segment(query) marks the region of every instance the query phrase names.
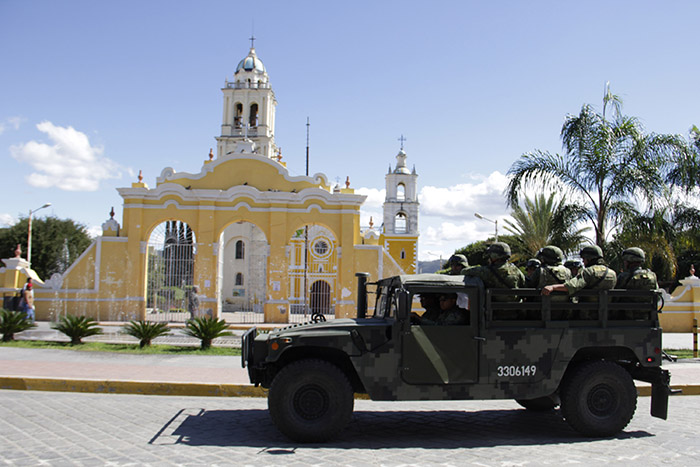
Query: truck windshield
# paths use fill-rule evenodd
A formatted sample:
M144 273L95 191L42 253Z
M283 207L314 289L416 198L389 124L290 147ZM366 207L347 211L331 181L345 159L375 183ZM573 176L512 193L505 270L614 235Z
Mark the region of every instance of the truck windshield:
M390 288L387 286L377 286L377 295L374 313L374 317L383 318L387 316L388 304L390 300Z

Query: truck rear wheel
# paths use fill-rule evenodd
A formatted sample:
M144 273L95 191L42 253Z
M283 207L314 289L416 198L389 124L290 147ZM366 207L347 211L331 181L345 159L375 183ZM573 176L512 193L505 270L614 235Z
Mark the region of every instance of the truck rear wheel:
M289 438L298 442L324 442L336 436L347 424L351 419L354 403L352 387L346 375L336 366L325 361L313 359L304 359L288 365L277 374L272 382L268 396L268 407L272 420L281 432Z
M585 364L573 370L564 382L561 393L561 408L563 416L572 428L584 435L598 437L614 436L626 427L632 418L636 409L637 393L632 378L626 370L616 363L605 361L598 361Z

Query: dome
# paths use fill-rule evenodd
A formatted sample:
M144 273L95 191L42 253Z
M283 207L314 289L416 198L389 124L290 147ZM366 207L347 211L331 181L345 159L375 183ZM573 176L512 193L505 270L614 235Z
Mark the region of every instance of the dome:
M243 59L239 63L236 69L237 74L240 70L251 72L253 71L261 73L265 73L265 68L261 60L257 56L254 48L251 48L249 54Z
M397 163L396 167L394 171L395 174L409 174L411 173L406 166L406 153L402 150L396 155Z

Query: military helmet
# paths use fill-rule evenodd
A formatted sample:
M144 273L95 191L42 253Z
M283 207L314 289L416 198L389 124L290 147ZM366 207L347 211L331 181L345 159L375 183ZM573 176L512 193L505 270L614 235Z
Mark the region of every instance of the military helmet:
M528 260L526 264L526 268L536 268L534 269L541 267L541 261L535 258L532 258Z
M579 255L583 258L593 259L594 260L599 258L603 258L603 254L602 250L599 246L595 245L590 245L585 247L580 251Z
M645 262L645 255L644 251L640 248L636 247L632 247L624 250L622 256L623 261L627 261L632 263L639 262Z
M508 259L511 255L511 250L508 244L501 242L494 242L488 246L485 253L489 257L493 259Z
M464 255L460 254L454 254L449 258L448 263L450 265L455 264L459 264L463 266L463 267L467 267L469 266L467 258Z
M562 250L558 246L548 245L538 250L536 257L543 263L547 265L560 265L564 259L564 255Z

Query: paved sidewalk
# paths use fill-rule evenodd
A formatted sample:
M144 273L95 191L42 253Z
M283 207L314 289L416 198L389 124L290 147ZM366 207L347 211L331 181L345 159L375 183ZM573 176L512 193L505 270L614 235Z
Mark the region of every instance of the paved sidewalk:
M28 349L5 347L0 350L0 389L17 389L89 392L208 396L265 396L265 390L250 385L246 370L241 367L240 357L225 356L171 355L141 355L98 352L85 352L63 349ZM685 359L675 363L664 362L664 368L671 370L673 388L682 388L684 394L700 395L700 359ZM688 348L686 342L692 345L692 334L664 335L664 348ZM20 338L48 339L57 332L50 329L47 323L41 323L36 330L23 333ZM181 335L164 337L177 345L197 345L199 340ZM116 334L112 328L113 332L100 336L100 340L118 341L130 337ZM649 385L645 383L638 383L640 395L649 395ZM238 335L218 344L235 346Z

